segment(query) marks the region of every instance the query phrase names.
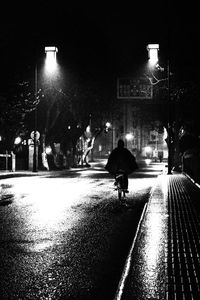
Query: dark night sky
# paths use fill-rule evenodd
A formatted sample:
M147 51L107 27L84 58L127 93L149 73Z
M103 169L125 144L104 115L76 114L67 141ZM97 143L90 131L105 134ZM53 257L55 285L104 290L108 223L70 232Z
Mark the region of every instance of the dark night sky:
M50 3L42 6L33 1L33 5L27 1L26 6L5 8L4 16L0 21L0 49L2 62L1 67L1 80L6 81L9 75L27 65L31 68L36 59L44 58L44 46L49 45L54 45L58 47L58 58L60 63L65 69L90 73L103 80L107 77L131 75L146 64L148 57L146 47L148 43L160 43L159 57L161 62L165 64L168 54L170 59L172 69L181 74L185 71L188 76L197 76L199 68L199 51L198 40L200 35L199 20L194 8L172 5L171 7L165 2L154 3L152 8L149 1L136 6L134 1L110 5L94 1L90 5L83 1L79 4L70 4L66 0L62 5L58 2Z

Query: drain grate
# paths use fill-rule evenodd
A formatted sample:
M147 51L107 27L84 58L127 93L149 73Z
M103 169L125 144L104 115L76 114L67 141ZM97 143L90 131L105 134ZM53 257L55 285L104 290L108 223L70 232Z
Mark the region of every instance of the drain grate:
M169 300L194 300L199 299L200 295L200 221L191 201L191 195L189 192L189 185L192 184L181 176L170 176L169 179L168 201L169 215L168 250L168 271L167 298ZM196 197L199 197L200 192L196 190Z

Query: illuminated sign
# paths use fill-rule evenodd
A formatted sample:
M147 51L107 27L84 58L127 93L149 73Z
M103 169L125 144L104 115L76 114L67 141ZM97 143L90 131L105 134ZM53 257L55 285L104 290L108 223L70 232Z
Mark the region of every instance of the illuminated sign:
M148 79L144 77L145 78L140 78L136 79L132 78L118 78L117 89L117 98L120 99L152 99L153 95L153 88L151 84Z

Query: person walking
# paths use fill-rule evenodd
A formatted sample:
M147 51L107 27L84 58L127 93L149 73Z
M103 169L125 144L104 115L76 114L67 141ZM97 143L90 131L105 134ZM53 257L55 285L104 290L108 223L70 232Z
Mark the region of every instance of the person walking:
M127 194L128 192L128 175L130 174L137 169L138 169L138 166L135 157L124 145L124 140L120 139L119 138L117 146L111 153L108 158L105 168L108 172L116 178L116 174L123 173L124 175L124 189Z

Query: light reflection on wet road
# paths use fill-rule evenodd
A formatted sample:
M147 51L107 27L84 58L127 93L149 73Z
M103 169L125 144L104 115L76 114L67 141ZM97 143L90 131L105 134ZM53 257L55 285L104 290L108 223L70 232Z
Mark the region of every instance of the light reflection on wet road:
M73 300L73 292L76 296L74 299L79 299L76 289L80 288L80 293L87 294L89 300L90 290L95 291L95 279L98 283L98 279L90 278L88 274L98 277L91 268L97 268L109 259L113 233L122 221L127 220L131 222L133 211L118 211L116 195L113 189L113 179L101 169L96 168L78 173L73 178L66 176L56 178L36 177L13 178L1 180L1 199L5 200L0 206L0 260L2 265L0 273L1 282L0 287L1 294L7 299L8 295L17 299L26 295L25 299L58 299L65 294L69 295ZM139 173L130 178L130 186L129 203L133 208L141 206L142 199L147 195L157 175L162 169L162 165L157 165L157 169L150 167L147 173ZM82 279L78 278L82 273ZM78 279L80 282L75 285ZM115 231L119 233L119 229Z

